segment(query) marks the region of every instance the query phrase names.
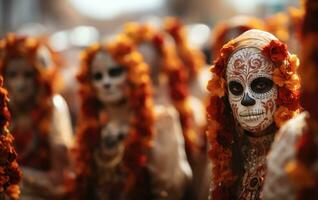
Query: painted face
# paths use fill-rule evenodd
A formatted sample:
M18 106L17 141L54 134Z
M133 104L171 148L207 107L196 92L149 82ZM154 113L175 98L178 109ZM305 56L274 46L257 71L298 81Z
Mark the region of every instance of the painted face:
M34 68L23 58L17 58L15 59L10 61L7 66L5 71L4 78L4 82L5 86L8 90L10 96L10 100L15 104L22 105L29 101L35 96L35 92L36 84L35 75L36 73Z
M269 59L262 55L260 50L256 48L243 48L234 53L229 60L227 67L226 76L229 96L229 100L234 116L242 128L256 135L270 126L273 122L273 115L276 109L275 99L277 98L277 86L273 83L272 78L274 67L273 63Z
M91 78L93 86L97 92L97 96L103 104L115 103L121 100L125 97L126 92L124 91L127 89L126 82L126 72L125 68L115 63L111 57L105 53L98 53L92 63Z

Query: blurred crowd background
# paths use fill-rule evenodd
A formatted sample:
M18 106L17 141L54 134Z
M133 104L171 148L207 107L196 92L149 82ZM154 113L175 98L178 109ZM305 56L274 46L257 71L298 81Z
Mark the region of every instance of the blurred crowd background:
M62 61L62 69L63 91L61 92L68 102L73 116L76 116L75 111L77 107L76 102L71 103L73 98L77 91L75 76L79 66L79 54L82 49L95 42L101 41L109 36L122 31L124 23L131 21L146 22L157 24L166 16L178 16L187 26L188 39L192 45L196 45L204 51L210 65L213 52L210 50L214 28L219 23L230 19L235 16L242 15L256 17L262 19L268 19L275 14L281 12L288 12L289 7L299 7L299 0L242 0L238 1L234 0L115 0L117 1L108 0L0 0L0 36L2 37L9 32L14 32L24 35L45 37L48 41L53 50L59 53ZM283 23L288 20L285 16L278 18ZM280 39L284 39L284 34ZM278 24L281 22L274 22Z

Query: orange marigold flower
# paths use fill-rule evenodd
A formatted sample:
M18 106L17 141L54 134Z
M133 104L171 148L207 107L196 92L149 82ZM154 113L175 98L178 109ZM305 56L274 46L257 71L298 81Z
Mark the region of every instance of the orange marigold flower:
M12 198L14 200L18 200L20 196L20 189L18 185L10 185L7 189L6 194Z
M292 54L291 54L288 59L290 65L290 69L292 72L296 72L300 64L300 62L297 56L298 55Z
M234 50L235 48L234 44L234 40L232 40L230 41L223 46L221 50L221 57L225 58L229 56Z
M278 40L272 40L270 43L263 48L262 52L265 56L270 58L274 63L279 62L281 62L287 59L288 56L287 45L283 43Z
M298 109L299 108L299 104L300 92L299 90L293 91L292 91L285 87L282 87L278 89L278 97L276 101L277 104L279 105L283 105L289 109L294 110Z
M276 111L274 114L274 119L276 123L277 126L280 127L287 121L293 117L294 115L294 113L287 108L283 106L280 106Z
M293 74L287 81L286 79L286 87L292 91L295 91L300 89L300 79L298 75L297 74Z
M285 83L286 79L286 75L283 74L279 68L275 68L273 74L273 80L275 84L281 87L283 87Z
M208 83L207 89L209 90L212 96L214 96L223 97L225 94L225 89L226 81L222 78L218 77L220 76L214 75L210 81Z

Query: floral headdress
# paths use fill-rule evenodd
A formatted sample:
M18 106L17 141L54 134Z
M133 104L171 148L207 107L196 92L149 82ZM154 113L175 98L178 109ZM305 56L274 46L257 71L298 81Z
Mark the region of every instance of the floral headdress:
M163 64L162 69L164 73L168 78L169 88L170 97L177 111L178 111L185 141L186 151L190 152L194 149L204 149L200 144L201 139L199 139L200 135L196 133L193 129L194 123L193 115L193 111L189 104L188 99L189 94L187 84L186 72L184 71L184 67L176 52L175 48L172 44L168 43L163 33L154 29L154 28L147 24L140 24L131 22L125 25L125 32L137 45L143 42L147 42L153 45L157 51L159 55L163 58Z
M16 160L17 154L13 145L14 138L11 134L8 129L10 117L10 114L7 105L9 100L7 95L7 91L2 87L3 80L1 76L0 79L0 126L1 130L0 139L0 153L1 157L0 164L0 193L4 193L8 195L12 199L19 199L20 192L19 183L22 175L18 164Z
M77 136L77 142L74 151L75 155L76 177L75 195L80 199L85 197L89 192L89 184L96 184L87 182L92 178L94 168L93 153L99 141L102 127L108 121L105 115L100 116L101 103L98 99L92 85L91 76L91 65L97 53L104 52L109 53L114 60L127 69L127 79L129 87L128 101L129 105L133 112L133 117L130 123L129 135L125 145L124 159L123 160L125 169L128 171L129 176L124 184L123 188L115 188L119 194L122 191L128 192L133 199L143 199L143 198L150 183L146 181L144 170L148 161L149 148L151 147L153 138L154 113L153 108L151 78L150 80L148 67L144 62L142 57L137 51L132 41L124 35L119 35L114 42L108 43L105 47L98 43L87 48L81 55L81 67L78 76L78 80L80 84L80 89L79 93L81 98L79 126Z
M37 39L23 36L18 36L10 32L5 38L0 41L0 72L3 77L10 61L10 60L21 57L26 59L29 64L35 69L36 74L35 76L37 88L36 89L36 98L32 105L33 105L31 113L32 120L34 127L34 131L38 133L41 141L40 143L41 153L37 152L37 156L36 161L28 160L24 160L21 164L26 164L35 168L48 169L50 166L48 155L49 155L48 135L50 131L51 125L52 110L53 108L52 100L53 92L52 82L54 82L52 74L52 71L48 70L47 69L40 60L38 54L38 50L40 43ZM14 113L19 111L14 110L14 106L9 105L10 110ZM15 135L16 130L12 130L12 134Z
M273 81L278 87L278 98L276 99L277 109L274 115L275 126L280 127L285 122L293 117L300 111L299 96L300 82L297 70L299 63L297 56L289 54L287 50L287 46L278 40L272 35L266 32L257 30L251 30L244 33L235 39L227 43L221 50L220 55L215 61L211 69L213 75L208 84L208 89L211 95L210 99L210 103L207 109L208 115L208 122L209 126L207 132L209 142L211 145L211 149L209 153L210 158L213 164L212 173L212 177L213 189L212 194L213 199L228 199L230 194L235 194L236 182L242 169L239 167L234 167L234 161L237 166L240 159L237 154L237 142L237 133L235 133L235 125L228 99L225 74L228 60L230 56L235 50L249 46L259 48L263 54L273 62L275 67L273 75Z
M167 17L164 22L164 27L165 31L169 33L173 38L175 41L178 53L184 63L185 68L189 71L187 72L188 76L188 79L192 79L200 70L205 64L204 57L203 53L197 49L194 48L190 46L186 37L186 31L184 26L180 19L173 17Z

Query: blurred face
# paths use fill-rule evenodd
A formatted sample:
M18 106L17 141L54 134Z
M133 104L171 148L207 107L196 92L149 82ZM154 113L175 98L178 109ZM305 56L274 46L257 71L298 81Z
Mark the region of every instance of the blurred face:
M98 99L104 104L115 103L120 101L125 98L126 94L127 87L126 80L126 72L125 68L115 63L111 57L105 53L99 52L95 57L92 64L91 76L92 84L96 91Z
M274 65L269 59L262 55L259 49L255 48L245 48L235 52L231 57L228 62L226 74L229 96L229 100L234 116L242 128L256 135L259 134L273 123L273 115L276 109L275 101L277 97L277 89L272 80Z
M12 60L8 63L4 76L4 83L6 88L8 89L10 100L15 104L23 105L33 98L34 98L35 94L36 83L35 76L36 73L34 68L23 58L19 58Z

